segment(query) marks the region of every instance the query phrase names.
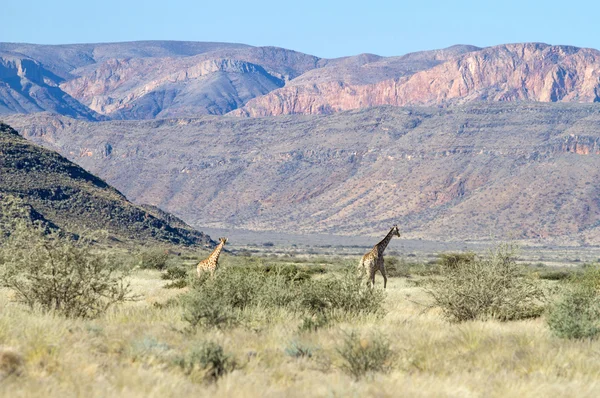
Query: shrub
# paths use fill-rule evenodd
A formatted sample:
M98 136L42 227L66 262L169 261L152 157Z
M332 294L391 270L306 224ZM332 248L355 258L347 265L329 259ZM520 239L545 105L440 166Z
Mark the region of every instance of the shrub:
M593 292L600 293L600 266L591 264L584 264L580 272L576 272L572 274L569 281L572 286L576 286L581 288L591 293Z
M143 339L134 341L131 348L131 354L134 359L138 359L148 357L153 357L162 358L171 348L165 343L159 341L152 337L145 336Z
M163 270L167 267L168 258L169 258L168 252L163 249L149 249L139 253L139 264L140 268L144 269Z
M344 315L354 315L372 313L384 313L382 308L384 296L382 289L371 289L357 277L354 272L348 272L341 277L331 277L320 279L303 279L297 280L284 273L274 270L269 271L256 267L229 267L218 270L214 278L209 277L195 278L190 287L190 291L183 296L184 318L193 328L200 325L220 327L230 324L239 318L244 310L251 307L270 308L286 308L292 311L311 315L320 314L327 319L331 314Z
M207 284L210 288L194 289L183 296L182 301L184 311L183 318L193 328L200 326L208 327L223 328L237 323L239 316L239 311L228 304L227 298L220 294L218 290Z
M16 351L8 347L4 347L0 346L0 382L5 378L12 375L19 375L22 371L24 367L25 362L22 355Z
M453 256L442 261L440 265L440 278L434 279L425 290L434 298L435 305L440 307L447 318L458 322L477 319L495 319L504 321L529 318L541 315L543 309L544 293L534 279L524 274L514 260L515 246L504 244L496 247L485 257L471 256L460 258Z
M179 289L188 286L188 281L191 276L188 272L188 269L182 266L178 265L174 265L167 267L166 272L161 275L161 279L171 281L165 285L164 288L177 288Z
M341 369L358 380L369 373L380 372L387 372L391 367L391 363L395 353L391 350L389 340L384 336L378 333L374 333L369 336L361 337L357 332L353 331L346 334L342 346L337 349L337 351L344 361L341 367Z
M396 257L389 256L385 258L385 265L386 273L387 277L391 278L396 277L405 277L410 276L405 265L402 260Z
M331 276L326 278L311 281L311 283L304 286L300 293L300 307L312 313L334 312L337 310L349 315L372 314L383 314L383 303L386 295L382 289L371 288L365 283L363 279L357 276L354 269L349 269L340 277Z
M314 315L304 317L299 327L299 332L314 332L321 328L329 326L331 323L330 317L323 313L313 314Z
M563 269L554 270L550 269L548 270L542 270L537 272L538 275L540 279L557 281L569 279L571 277L572 271L571 271Z
M551 331L557 336L563 338L575 339L584 338L594 338L600 334L600 299L596 293L582 288L571 288L555 303L551 306L547 318L547 323Z
M420 262L407 262L406 260L395 257L386 257L385 261L386 273L388 278L401 277L410 277L413 275L430 276L439 273L439 267L434 266L439 264L437 260L432 264L427 264Z
M305 281L311 278L312 274L319 272L320 268L318 267L313 267L313 269L301 268L295 264L279 265L268 264L262 268L264 272L278 274L285 278L288 281Z
M286 347L285 352L287 355L296 358L303 358L301 357L311 358L313 354L314 348L296 341L292 342Z
M30 226L20 222L8 237L0 243L0 284L14 291L16 299L32 307L38 306L47 311L55 311L68 317L94 317L100 315L111 305L131 299L129 284L125 282L126 272L116 258L103 251L93 250L90 240L82 238L76 241L63 236L57 231L46 231L38 225Z
M206 342L199 347L192 349L190 353L184 358L177 360L179 366L183 369L186 374L190 375L199 370L203 373L204 380L211 381L216 381L222 376L231 371L235 370L237 366L236 362L231 356L226 354L222 346L213 342Z
M450 269L455 268L461 265L473 262L475 259L475 252L451 252L449 253L444 253L440 254L438 262L442 268Z
M583 338L593 338L600 335L600 267L587 265L583 268L582 272L572 273L569 278L565 291L561 297L550 308L547 318L548 325L552 332L559 337L564 338L576 339Z

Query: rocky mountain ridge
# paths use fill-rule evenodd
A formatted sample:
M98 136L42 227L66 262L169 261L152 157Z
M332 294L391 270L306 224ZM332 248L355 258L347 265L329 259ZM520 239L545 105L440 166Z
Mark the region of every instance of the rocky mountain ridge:
M381 105L405 106L410 105L448 105L479 101L493 102L520 101L555 102L600 102L600 51L591 49L583 49L567 46L552 46L535 43L526 43L491 47L461 54L430 68L408 75L365 85L348 84L344 81L325 82L320 84L290 85L249 101L244 107L233 113L237 115L257 117L284 114L326 114L352 109Z
M88 120L111 119L126 119L130 120L197 116L206 114L259 117L287 114L326 114L381 105L406 106L410 105L451 106L478 101L491 102L521 101L546 102L600 102L600 51L592 49L534 43L511 44L482 48L464 45L391 57L368 54L332 59L325 59L281 48L222 43L164 42L146 42L52 46L0 43L0 114L27 113L46 111Z

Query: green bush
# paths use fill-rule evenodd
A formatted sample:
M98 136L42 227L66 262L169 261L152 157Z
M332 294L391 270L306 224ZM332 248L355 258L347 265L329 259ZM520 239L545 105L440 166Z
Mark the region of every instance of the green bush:
M438 261L436 261L432 264L427 264L420 262L409 262L403 259L396 257L385 257L385 263L386 273L388 278L401 277L410 277L413 275L428 276L435 275L439 273Z
M495 319L505 321L537 317L543 312L544 292L535 279L523 273L521 268L516 263L514 258L515 246L504 244L492 249L488 255L484 257L470 255L465 257L450 256L440 263L440 277L433 279L426 289L434 300L435 305L440 307L447 318L458 322L477 319Z
M369 336L361 337L357 332L353 331L346 334L342 346L337 349L338 353L344 361L341 367L341 369L356 379L359 379L370 373L381 372L386 372L391 368L391 364L394 357L394 353L390 347L389 340L384 336L378 333L374 333Z
M267 273L274 273L278 274L284 278L289 281L305 281L311 278L311 274L315 273L320 271L321 267L314 267L313 266L314 270L310 270L305 267L302 268L295 264L288 264L284 265L274 264L268 264L262 269Z
M289 344L285 349L285 353L289 356L297 358L303 358L301 357L312 358L314 349L312 346L306 345L296 341Z
M0 241L0 284L12 290L17 300L32 307L39 307L47 311L54 311L69 317L95 317L101 314L111 305L131 299L129 284L126 281L127 272L115 257L104 251L94 250L89 240L81 238L76 241L64 236L58 231L48 231L38 225L28 225L24 223L17 223L11 234Z
M239 310L232 307L228 301L228 298L221 294L214 284L210 283L202 283L198 282L190 291L182 297L182 301L184 312L183 319L190 324L191 328L195 328L199 326L219 328L224 328L236 324L239 319Z
M572 273L569 281L572 286L576 286L582 289L586 290L590 292L600 292L600 266L592 264L585 264L580 270L579 272Z
M450 269L455 268L461 265L467 264L475 261L476 257L474 252L454 252L444 253L440 254L438 262L442 268L446 269Z
M571 274L569 278L563 295L551 306L546 320L551 331L557 336L563 338L575 339L586 338L593 338L600 335L600 267L596 265L585 265L582 271Z
M168 252L163 249L148 249L139 253L139 267L142 269L150 269L162 271L167 267L167 263L169 258Z
M289 278L289 274L271 270L267 272L257 267L246 267L232 266L219 269L214 277L195 278L190 286L190 290L183 296L184 318L193 327L199 326L222 327L240 319L247 308L283 308L305 315L341 316L374 313L383 313L384 292L380 289L370 289L352 272L346 272L342 277L334 276L316 279L301 279Z
M408 277L409 275L407 268L403 262L403 261L396 257L389 256L385 258L385 268L387 277L391 278L398 277Z
M383 314L383 304L385 297L385 292L381 289L372 289L366 284L362 278L356 276L356 272L351 268L340 276L331 276L316 280L312 280L310 284L304 285L299 293L299 304L301 308L311 313L340 312L350 315L371 314Z
M192 276L184 266L178 265L172 265L167 267L166 271L161 275L161 279L171 281L165 285L164 288L175 288L180 289L188 286L188 282L191 277L195 277L195 274Z
M320 329L329 326L331 323L331 319L327 314L323 313L318 313L312 315L306 316L303 318L301 323L299 327L299 332L315 332Z
M216 381L225 374L234 370L238 367L235 359L231 356L226 354L222 346L213 342L206 342L196 348L192 349L186 357L178 359L177 364L183 369L186 374L191 375L195 372L200 371L203 373L203 379L207 381Z
M590 338L597 337L600 333L600 299L597 293L585 289L577 288L572 288L567 291L559 300L550 307L547 318L547 323L551 331L558 337L571 339Z
M542 270L537 272L540 279L558 281L569 279L572 275L572 271L561 269L555 270L550 269L546 270Z

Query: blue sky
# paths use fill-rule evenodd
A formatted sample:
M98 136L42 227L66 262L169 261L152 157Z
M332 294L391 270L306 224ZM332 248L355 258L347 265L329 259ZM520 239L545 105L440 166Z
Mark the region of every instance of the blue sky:
M409 2L368 0L359 2L345 1L252 1L132 0L107 0L94 2L79 0L29 0L25 2L7 1L0 8L0 41L53 44L164 39L175 40L238 42L254 45L274 45L324 57L335 57L368 52L383 55L399 55L415 51L441 48L456 44L469 44L485 46L507 43L536 41L554 44L566 44L600 49L600 1L565 2L552 0L452 1L413 0Z

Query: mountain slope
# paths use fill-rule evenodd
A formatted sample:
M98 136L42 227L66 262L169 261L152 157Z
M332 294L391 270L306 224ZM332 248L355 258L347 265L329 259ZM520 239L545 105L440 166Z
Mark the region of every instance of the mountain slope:
M29 58L7 55L0 52L0 115L14 113L32 113L44 111L50 111L73 117L94 120L98 115L63 91L58 86L63 80L45 68L38 62Z
M127 241L147 241L190 245L197 244L211 243L208 236L178 222L174 227L156 212L143 209L130 203L124 196L101 179L93 175L54 152L37 146L27 141L6 124L0 123L0 203L14 202L24 210L29 219L39 220L51 226L75 233L89 231L106 230L112 238Z
M566 235L585 243L600 243L600 191L596 182L600 177L600 104L493 103L464 105L444 109L416 107L409 108L379 107L325 116L286 116L271 118L208 117L144 122L120 121L92 123L44 114L10 117L10 122L19 126L27 137L57 150L106 179L136 201L150 203L175 214L195 226L234 227L261 230L370 234L398 221L406 237L444 240L487 239L492 235L503 238L536 239L563 239Z

